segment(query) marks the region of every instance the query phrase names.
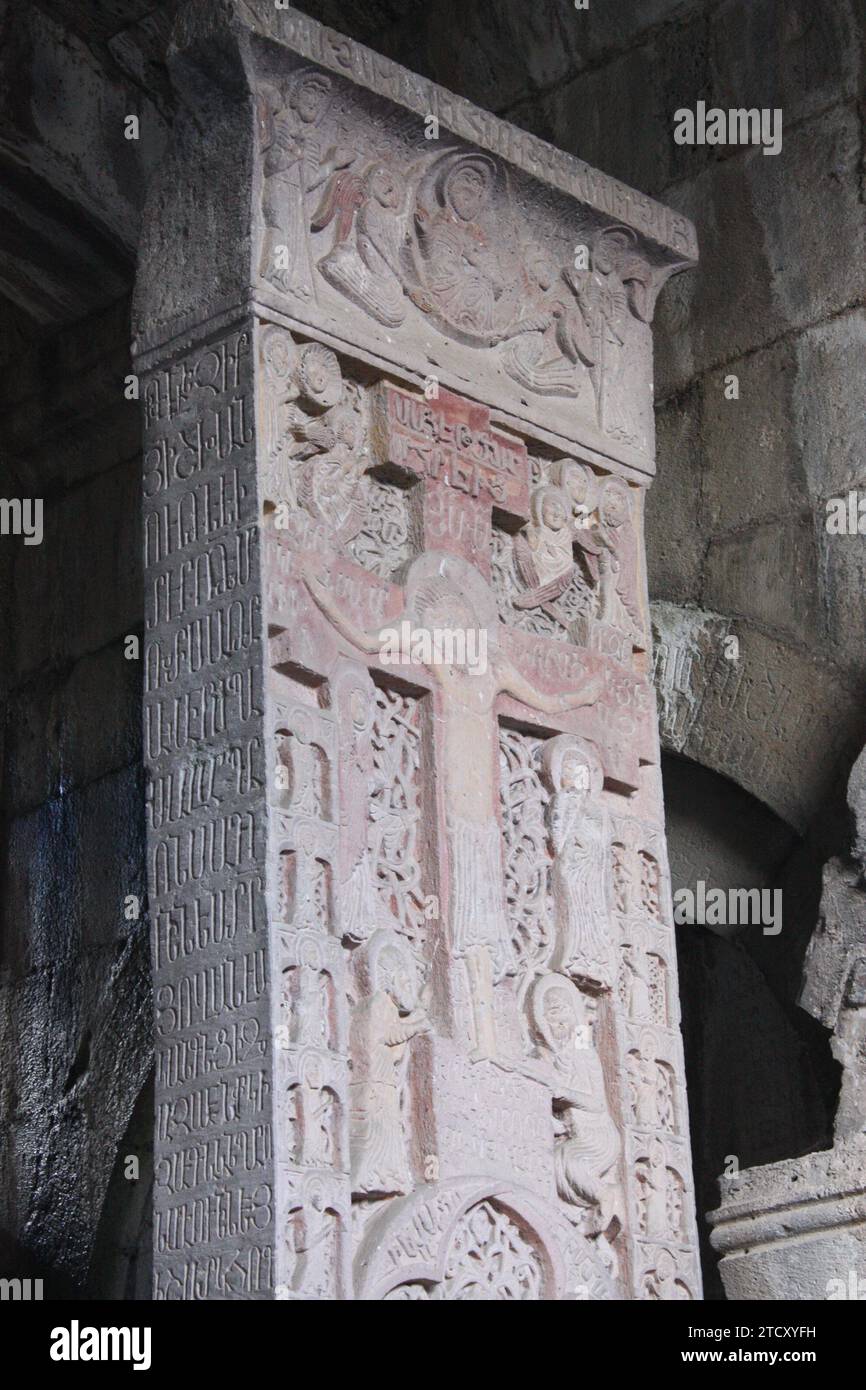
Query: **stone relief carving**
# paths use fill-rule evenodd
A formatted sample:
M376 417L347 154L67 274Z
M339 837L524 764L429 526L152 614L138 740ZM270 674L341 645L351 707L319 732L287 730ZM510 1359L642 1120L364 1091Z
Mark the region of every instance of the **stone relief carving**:
M534 632L583 645L630 663L633 650L644 650L646 642L641 611L638 545L634 522L632 490L617 476L598 477L589 466L568 457L554 462L538 461L538 475L532 492L530 522L514 537L495 529L492 563L502 620Z
M687 1285L677 1274L676 1260L671 1251L663 1248L658 1251L654 1267L645 1272L642 1282L643 1296L649 1300L666 1301L691 1300L693 1296Z
M653 1031L645 1030L640 1035L639 1044L630 1050L626 1059L626 1068L629 1086L631 1113L634 1125L641 1129L659 1129L672 1133L677 1133L676 1097L673 1071L670 1064L656 1057L658 1046Z
M303 1054L298 1083L292 1088L298 1132L298 1148L295 1161L301 1166L327 1169L339 1163L338 1127L341 1117L339 1113L340 1103L335 1091L327 1082L322 1059L313 1052Z
M336 112L339 78L308 68L283 83L265 83L259 93L262 198L261 277L304 305L316 304L325 286L385 329L398 332L414 317L454 342L495 353L505 376L534 396L576 400L601 432L636 449L647 449L651 399L638 406L621 384L632 348L633 325L649 323L660 279L643 257L632 229L615 224L586 231L586 267L575 269L573 245L540 245L505 164L491 155L456 144L433 153L421 143L380 153L378 143L352 142Z
M341 400L329 410L315 428L308 422L300 432L314 451L304 461L299 477L298 498L314 521L319 522L336 548L342 548L356 537L364 522L367 500L361 486L367 464L360 388L353 383L344 382Z
M309 957L288 972L294 978L290 980L287 992L287 1011L292 1020L292 1042L299 1047L331 1047L333 1038L333 982L328 972L319 968L313 955L313 963L308 963Z
M336 1300L343 1292L339 1275L340 1260L338 1247L342 1238L340 1213L328 1204L327 1192L324 1183L313 1181L306 1185L302 1203L290 1211L286 1241L294 1261L290 1289L291 1296L304 1301Z
M614 1240L622 1225L621 1200L614 1170L622 1148L619 1133L608 1107L603 1069L595 1044L591 1002L567 977L549 972L535 983L532 994L532 1017L541 1057L551 1066L553 1103L556 1126L555 1174L557 1194L566 1205L570 1219L589 1237L605 1235L604 1255L611 1269L615 1261L607 1243Z
M621 478L610 476L602 480L592 478L586 470L586 502L576 505L588 508L582 524L575 527L575 541L594 586L595 602L593 610L579 619L575 629L575 640L628 661L633 647L644 648L646 641L641 614L638 572L638 548L633 517L632 491Z
M514 326L525 279L518 258L502 233L501 214L508 216L508 194L497 196L497 185L505 182L504 170L491 156L454 149L435 156L422 174L414 198L415 247L411 262L415 281L411 291L412 300L444 331L471 343L490 345Z
M341 550L356 540L367 521L370 491L366 472L370 463L363 391L357 383L344 377L336 355L321 343L296 344L287 330L270 324L262 330L260 348L266 386L261 395L261 411L266 458L263 480L267 499L276 506L275 526L303 543Z
M568 498L562 490L549 483L534 489L531 500L531 521L524 532L515 537L514 550L517 569L525 591L514 595L512 602L517 609L541 607L546 614L567 629L568 618L556 605L556 600L562 596L572 580L574 568Z
M662 916L660 867L657 859L646 850L641 850L639 854L640 866L640 901L643 911L654 920L660 921Z
M334 225L334 242L330 251L318 261L318 269L328 282L383 325L394 328L402 323L406 315L405 276L401 261L406 235L406 188L403 179L383 163L373 162L360 174L343 170L333 176L320 205L312 218L311 229L317 232Z
M540 775L542 740L503 726L500 731L500 798L505 856L504 867L507 911L509 917L513 950L523 972L529 976L547 963L554 944L554 917L550 886L550 860L546 815L549 794Z
M612 914L610 875L610 821L602 803L603 771L596 751L584 740L564 734L547 742L543 755L544 776L550 791L548 826L553 855L552 876L556 923L556 947L553 959L554 967L596 989L610 989L615 976L615 943L611 940Z
M350 542L349 552L362 567L382 578L388 578L402 569L418 547L413 531L408 490L367 473L361 482L366 504L359 533Z
M353 1011L351 1027L352 1078L349 1090L351 1110L350 1133L353 1196L369 1198L408 1193L412 1187L405 1132L408 1121L405 1102L406 1043L432 1027L423 1006L419 1006L415 966L407 945L396 933L381 929L369 941L356 964L366 989Z
M301 706L278 708L273 724L273 738L276 757L274 799L285 810L301 817L324 820L331 820L331 760L327 740L321 731L314 713Z
M579 270L569 266L557 271L541 251L529 256L536 283L526 314L503 335L512 339L504 355L505 371L523 386L540 395L580 396L584 380L590 383L598 424L606 434L641 448L646 442L640 426L635 427L623 410L620 382L627 348L629 315L644 323L650 319L655 296L651 273L636 251L636 240L628 228L607 228L594 239L589 268Z
M469 125L431 146L416 119L417 80L373 91L387 66L367 55L369 83L351 46L289 13L276 22L323 48L282 60L279 41L249 45L260 133L253 234L254 309L218 344L210 317L199 349L176 349L200 329L153 323L146 352L164 364L146 391L149 597L148 748L156 776L147 825L161 975L157 1000L161 1134L174 1143L197 1111L243 1183L158 1196L159 1288L303 1299L670 1298L696 1288L673 968L656 776L652 689L643 672L639 473L650 471L649 330L652 298L677 249L618 225L626 217L666 230L666 214L607 183L570 182L552 150L530 169L515 131L491 155L471 148ZM483 638L483 657L422 653L438 630ZM648 819L627 836L609 811L631 795ZM412 658L384 659L382 629L406 629ZM164 1141L160 1176L185 1173L189 1153ZM207 642L208 683L196 689L193 644ZM227 732L233 743L199 766L199 750ZM434 368L441 382L429 399L411 387ZM184 609L221 605L175 632ZM246 280L234 298L207 308L217 317L249 295Z
M335 702L338 710L341 745L340 768L341 861L340 872L341 931L347 942L357 944L366 940L382 921L383 907L376 889L375 874L370 842L370 805L373 771L373 725L375 710L375 697L373 683L366 669L352 667L335 684Z
M260 146L262 155L263 188L262 209L266 233L262 244L261 273L285 291L302 300L312 299L315 291L308 216L309 196L322 186L336 169L345 168L353 162L353 152L335 149L326 150L322 131L334 87L328 75L309 69L295 75L282 85L268 84L259 93Z
M452 954L465 962L475 1022L475 1053L478 1058L496 1053L493 993L494 985L517 970L506 916L499 827L490 815L490 786L475 774L476 759L489 768L496 767L496 731L491 714L496 695L506 692L531 708L552 713L591 704L598 698L600 683L592 676L574 691L551 698L541 692L516 669L499 646L493 594L477 570L455 556L429 552L412 563L407 577L405 610L393 626L408 622L410 632L444 631L484 632L487 656L483 670L469 669L465 659L430 665L425 670L440 692L443 749L442 774L444 780L451 879L450 924ZM363 632L334 601L327 588L311 571L304 576L312 597L344 638L361 651L379 653L382 645L380 632Z
M387 1301L427 1300L438 1301L536 1301L544 1297L544 1266L540 1252L527 1239L512 1217L492 1202L484 1200L460 1218L452 1236L443 1279L430 1287L422 1283L404 1283L385 1296Z
M638 1213L641 1234L649 1239L678 1240L683 1239L683 1180L675 1170L668 1166L664 1145L659 1139L650 1142L648 1154L637 1161L635 1171L639 1194Z
M420 774L422 743L422 704L416 697L376 686L372 729L373 773L370 809L372 820L372 858L378 890L397 926L417 947L423 943L427 894L422 877Z
M620 993L628 1018L635 1023L655 1023L668 1027L667 972L666 964L659 956L646 952L637 942L626 942L623 948Z
M629 818L617 817L613 826L612 863L615 911L630 924L629 928L641 933L644 924L654 927L664 926L668 910L669 883L665 850L657 831Z
M616 1287L593 1243L579 1234L554 1205L511 1183L470 1177L427 1184L383 1211L378 1221L368 1226L355 1258L355 1280L359 1298L438 1301L512 1299L608 1299L616 1297Z

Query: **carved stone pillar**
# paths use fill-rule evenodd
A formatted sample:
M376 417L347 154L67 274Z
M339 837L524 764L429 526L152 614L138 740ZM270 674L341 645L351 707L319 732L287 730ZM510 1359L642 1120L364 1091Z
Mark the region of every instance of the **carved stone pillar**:
M695 231L685 219L289 9L208 1L181 10L171 53L180 114L145 215L135 312L135 353L145 406L147 844L157 1027L156 1296L176 1298L696 1298L700 1296L672 922L649 650L642 503L654 470L650 316L664 279L696 261Z

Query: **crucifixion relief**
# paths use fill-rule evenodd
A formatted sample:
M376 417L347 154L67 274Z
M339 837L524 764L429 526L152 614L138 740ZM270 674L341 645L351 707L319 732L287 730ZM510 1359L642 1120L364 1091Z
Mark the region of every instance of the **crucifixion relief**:
M149 851L157 1034L156 1297L410 1300L698 1298L699 1286L645 586L642 501L653 471L650 316L664 278L694 261L693 229L683 219L290 11L249 4L211 73L237 107L218 139L248 178L242 206L217 199L194 158L187 172L211 245L218 296L204 305L181 269L160 255L180 173L207 131L191 107L147 214L137 308L137 368L145 375L146 735L151 783ZM194 0L178 21L177 60L208 63L209 12ZM440 135L424 137L431 110Z

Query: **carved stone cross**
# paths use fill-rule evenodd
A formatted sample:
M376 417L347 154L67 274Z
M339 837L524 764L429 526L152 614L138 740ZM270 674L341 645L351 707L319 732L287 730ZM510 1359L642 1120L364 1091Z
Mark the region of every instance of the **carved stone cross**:
M291 11L252 0L242 10L195 0L181 7L172 48L181 114L145 213L136 307L136 369L145 377L146 696L149 880L157 1044L155 1291L157 1298L408 1299L697 1298L700 1293L649 638L642 527L644 493L653 472L650 311L664 279L695 260L694 231L685 219ZM220 168L243 180L227 198Z

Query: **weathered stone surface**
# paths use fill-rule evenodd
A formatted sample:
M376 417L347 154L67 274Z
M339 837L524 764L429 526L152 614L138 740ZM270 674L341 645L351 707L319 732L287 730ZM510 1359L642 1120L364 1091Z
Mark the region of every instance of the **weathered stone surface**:
M709 20L700 6L679 6L676 23L656 25L645 15L649 32L638 43L614 49L604 64L590 63L587 70L544 95L540 102L526 103L517 108L521 121L561 146L595 163L603 150L616 176L629 183L638 182L655 194L684 178L695 175L713 155L706 147L687 147L673 143L673 114L678 108L710 95ZM576 15L569 25L576 38L582 31L605 44L601 32L606 28L610 40L614 26L619 27L620 17L606 7L597 6L595 15Z
M720 1271L730 1298L862 1299L866 1280L866 1141L863 1134L866 1103L866 1067L863 1060L866 1037L866 904L861 865L836 859L826 864L819 920L806 954L799 1004L832 1033L831 1050L842 1071L832 1149L764 1167L745 1169L736 1176L720 1178L722 1204L707 1217L715 1226L711 1242L722 1254ZM849 804L855 824L855 855L862 851L863 781L864 756L861 752L849 779Z
M859 123L852 107L841 105L786 133L780 154L771 158L751 147L665 194L687 217L700 217L703 274L699 277L682 277L660 304L657 390L660 397L680 389L692 376L740 356L747 349L766 344L793 328L807 328L824 316L839 313L863 299L862 269L864 244L866 238L854 174L859 164ZM844 254L827 255L827 246L844 247ZM735 217L734 210L748 209L748 215ZM731 250L736 236L738 253Z
M771 520L748 531L715 538L708 548L704 573L703 600L710 609L745 618L805 646L815 628L820 626L820 602L815 525L810 515ZM762 582L756 585L754 576L762 574Z
M857 689L831 667L745 623L732 622L715 613L658 602L652 606L655 641L655 677L660 706L660 730L663 746L722 772L758 796L795 828L806 828L812 807L824 801L853 754ZM727 643L732 636L738 640L736 650Z
M866 311L861 308L838 316L809 330L796 340L798 387L793 401L796 432L802 451L803 464L811 496L823 502L828 496L841 494L866 482L866 418L856 405L852 388L866 367Z
M83 40L65 30L40 7L12 5L4 19L3 70L4 143L3 233L0 237L0 271L4 292L39 322L49 324L71 320L124 294L137 238L141 191L160 153L166 130L162 119L142 89L125 89L115 70L108 74ZM124 120L131 113L140 119L139 139L129 140L124 137ZM92 161L86 156L96 139L102 157ZM30 84L22 87L17 77L27 71Z
M255 10L241 46L216 7L190 4L176 28L174 70L212 110L218 80L233 120L182 119L149 201L134 310L145 417L145 754L148 767L148 866L156 1013L155 1288L157 1298L697 1298L699 1291L676 971L648 655L642 497L652 466L649 317L662 280L689 260L694 233L646 201L289 11ZM201 246L179 257L186 197L198 206ZM227 207L210 174L229 160L241 195ZM575 227L588 239L586 267L571 269ZM424 113L440 116L438 139L425 140ZM218 261L204 280L202 253Z
M824 1152L742 1171L736 1178L721 1178L722 1205L709 1215L715 1226L711 1242L722 1255L720 1269L729 1300L824 1300L861 1299L866 1275L866 1190L864 1184L866 1145L861 1135Z
M100 648L124 632L135 632L140 626L142 577L134 559L140 536L140 521L135 504L140 463L135 458L64 494L55 502L47 499L44 509L44 540L40 546L19 546L13 561L16 599L22 610L39 616L36 621L16 625L10 669L16 678L27 678L46 663L62 662ZM90 546L80 545L79 536L90 534ZM58 567L66 582L57 583Z
M862 34L863 11L857 0L831 0L818 8L805 0L726 0L711 16L713 68L713 103L724 108L735 107L782 108L787 127L822 112L829 106L856 97L859 78L858 50Z

